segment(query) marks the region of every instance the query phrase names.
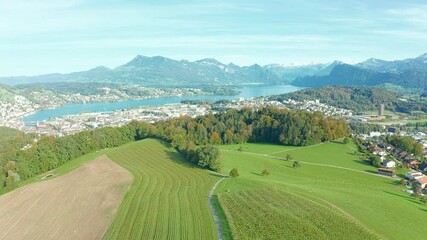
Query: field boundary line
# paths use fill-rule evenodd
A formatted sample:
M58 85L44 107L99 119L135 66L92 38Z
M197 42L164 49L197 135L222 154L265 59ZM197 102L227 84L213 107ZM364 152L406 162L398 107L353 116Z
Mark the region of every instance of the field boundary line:
M283 150L271 153L264 154L267 155L272 155L280 153L285 152L291 151L304 149L309 148L315 147L325 144L325 142L321 143L319 143L314 145L301 147L298 147L290 149Z
M308 194L302 194L304 195L298 194L296 193L291 190L286 190L280 187L279 191L283 191L311 202L316 205L322 207L327 208L327 206L321 204L310 198L312 198L316 199L322 202L331 207L335 210L335 214L339 214L347 218L347 219L360 227L365 230L372 235L373 235L378 239L389 239L372 229L367 226L361 221L360 220L336 205L322 198L316 196L310 195L309 196L311 197L303 196Z
M327 167L345 170L366 174L374 176L387 178L390 179L396 179L398 178L382 175L381 175L360 170L350 168L339 166L327 164L317 163L303 161L297 160L301 163L312 165ZM262 154L250 152L242 152L242 153L254 155L262 156L280 160L282 160L286 161L286 159L282 157L273 156L265 154ZM228 150L231 151L235 151L233 150Z
M218 180L212 188L210 192L208 200L209 202L209 206L214 218L215 223L217 230L218 238L219 240L223 240L223 233L218 215L213 204L212 198L213 200L213 194L217 187L221 182L230 177L220 174L217 175L222 176L222 178Z

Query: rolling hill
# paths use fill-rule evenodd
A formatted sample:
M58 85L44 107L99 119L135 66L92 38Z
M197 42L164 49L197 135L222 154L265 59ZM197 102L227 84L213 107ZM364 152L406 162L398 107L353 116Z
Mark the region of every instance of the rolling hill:
M413 111L420 111L427 112L427 105L423 100L414 101L416 100L407 99L402 95L383 88L375 87L358 87L336 86L324 86L319 88L310 88L301 90L294 92L276 96L269 97L269 99L281 101L289 99L292 99L300 101L309 100L313 101L317 99L329 105L341 108L349 109L357 113L369 111L377 111L379 104L384 104L386 109L391 111L398 112L410 113Z
M220 146L224 164L223 172L228 173L233 167L238 170L240 176L222 181L216 192L219 201L225 213L224 221L228 221L232 237L236 239L376 239L423 239L425 232L423 220L426 216L427 207L404 192L406 188L399 185L397 179L379 176L374 167L359 159L354 153L355 146L353 143L345 144L332 142L306 147L291 147L263 144L245 144ZM300 162L301 167L292 167L293 161L284 161L287 153ZM264 168L270 171L269 175L262 175Z
M70 161L58 168L20 183L20 188L0 196L0 202L11 202L9 196L14 197L15 204L2 205L0 213L6 213L13 217L16 212L21 214L11 218L2 218L8 225L0 225L1 235L22 236L28 240L27 232L12 232L16 228L4 229L13 225L18 229L35 232L40 236L62 236L67 232L61 233L61 224L68 224L67 230L83 230L91 227L98 227L91 232L98 235L90 239L218 239L217 231L212 213L209 207L208 201L209 193L216 182L220 179L218 175L199 168L189 163L174 149L164 142L152 139L146 139L119 147L100 150ZM93 203L97 203L100 210L109 216L106 223L103 218L97 221L87 217L88 207L93 207ZM121 169L119 173L96 163L105 160ZM71 239L89 239L81 234L90 234L90 230L78 234L67 236ZM124 190L120 174L124 171L132 178L126 177L127 188ZM33 219L39 220L46 216L51 217L40 222L44 227L39 229L33 227L37 223ZM37 197L45 202L31 204L31 196ZM118 191L122 194L119 199L109 191ZM27 225L21 226L17 225L21 221L25 221ZM49 207L49 203L56 204L56 207ZM98 228L102 219L104 224ZM23 220L22 216L31 217ZM49 227L45 224L55 223ZM118 204L111 207L113 202ZM56 187L59 183L63 187ZM86 218L83 222L80 218Z
M423 223L427 207L405 193L402 186L397 184L398 179L378 176L374 167L359 159L354 153L356 146L352 143L347 144L330 142L306 147L297 147L266 144L244 144L220 146L223 162L223 173L227 173L233 168L237 168L240 176L222 181L214 192L214 206L218 213L223 235L221 239L281 239L285 238L324 239L421 239L425 231ZM85 185L85 188L79 187L75 191L95 189L91 185L107 186L107 181L97 181L84 171L93 171L98 168L89 167L101 156L110 159L131 173L133 180L118 208L103 239L217 239L218 237L213 216L209 208L208 199L209 193L220 177L188 163L170 145L158 140L146 139L115 148L105 149L85 155L43 175L33 178L22 184L25 186L0 197L7 202L6 197L41 184L50 185L66 177L83 171L83 175L71 185ZM107 169L95 173L112 184L118 184L115 175ZM69 198L67 204L68 208L90 203L89 199L77 198ZM291 154L294 159L300 161L301 167L297 168L292 167L292 161L283 161L287 154ZM44 208L44 214L64 214L59 207ZM77 217L68 219L68 224L79 228ZM264 169L270 170L269 176L261 174ZM55 224L45 230L55 232ZM63 194L58 193L54 197L59 199ZM43 234L43 229L39 228L37 234ZM92 202L97 199L93 194ZM34 213L29 210L27 214Z

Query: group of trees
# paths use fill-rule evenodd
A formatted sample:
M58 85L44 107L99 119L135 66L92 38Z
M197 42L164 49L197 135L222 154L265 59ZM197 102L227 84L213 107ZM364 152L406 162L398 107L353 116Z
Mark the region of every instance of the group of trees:
M233 144L247 142L262 142L298 146L305 146L344 137L348 135L348 128L344 119L338 119L330 117L325 117L320 113L299 112L271 107L256 109L245 108L241 110L230 110L226 112L217 114L209 114L193 119L189 117L183 117L161 122L155 124L158 130L158 136L170 141L175 147L183 149L187 145L193 143L196 145L215 144Z
M408 136L392 135L393 136L388 136L386 137L386 141L395 147L407 152L412 153L416 156L422 156L423 154L423 148L422 144L415 142L414 139Z
M0 152L0 177L4 187L12 187L20 180L24 180L29 178L56 168L73 159L94 151L106 148L115 147L150 136L153 126L147 123L141 122L133 122L125 126L113 128L109 127L102 128L91 131L85 131L72 135L56 138L52 136L42 136L37 142L33 142L31 147L25 150L21 150L21 146L12 146Z
M24 180L56 168L73 159L97 150L119 146L129 142L151 137L161 139L169 143L174 147L188 160L203 168L219 171L221 164L218 149L212 145L219 144L228 144L248 142L265 142L299 146L304 146L348 136L348 128L344 120L326 117L319 113L298 112L268 107L259 109L252 109L232 110L217 114L209 114L195 118L184 117L167 120L152 124L134 121L124 127L106 127L62 137L42 136L37 142L33 142L31 148L24 150L20 150L24 143L12 145L0 152L0 180L6 188L14 186L20 179Z
M154 124L156 128L156 132L153 136L169 142L189 160L202 167L214 170L216 171L220 169L219 152L216 148L210 145L227 144L232 144L248 142L263 142L299 146L305 146L348 136L348 127L345 120L329 117L325 117L319 112L312 113L291 111L272 107L256 109L245 108L241 110L230 110L226 112L215 114L209 114L195 118L185 117L172 119Z

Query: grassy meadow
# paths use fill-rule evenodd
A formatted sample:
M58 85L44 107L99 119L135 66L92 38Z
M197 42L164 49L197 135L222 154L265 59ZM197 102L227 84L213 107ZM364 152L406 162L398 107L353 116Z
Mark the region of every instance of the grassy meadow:
M235 239L283 239L284 233L291 238L323 239L332 237L334 239L367 239L371 238L390 239L424 239L427 232L424 221L427 217L427 207L404 192L405 188L397 184L398 180L373 175L377 169L360 161L354 153L355 146L351 143L325 143L308 147L288 147L260 144L248 144L221 146L223 161L223 173L228 173L233 168L237 168L240 176L236 178L226 180L221 183L216 192L229 224L232 235ZM301 167L293 169L292 162L278 159L289 153L296 160L301 161ZM260 173L266 168L271 172L267 177ZM301 235L300 230L309 234ZM348 227L342 229L341 223ZM305 211L306 207L314 211ZM243 151L236 151L241 146ZM302 206L296 205L303 202ZM240 202L240 208L236 202Z
M223 163L222 172L227 175L232 168L237 168L240 176L222 181L217 187L213 201L220 219L224 239L424 239L427 233L424 222L427 217L427 207L404 192L405 188L398 184L398 180L377 176L375 168L361 161L355 153L356 146L352 143L345 144L337 142L320 144L308 147L291 147L268 144L244 144L219 146ZM218 239L215 223L208 204L208 195L213 186L219 179L215 174L189 164L172 148L163 142L151 138L116 148L101 150L73 160L54 170L21 183L20 186L39 181L44 181L67 173L104 154L133 174L134 180L118 209L104 239ZM282 160L288 154L300 162L302 167L296 168L292 167L293 161ZM263 169L268 169L270 174L266 176L262 174Z

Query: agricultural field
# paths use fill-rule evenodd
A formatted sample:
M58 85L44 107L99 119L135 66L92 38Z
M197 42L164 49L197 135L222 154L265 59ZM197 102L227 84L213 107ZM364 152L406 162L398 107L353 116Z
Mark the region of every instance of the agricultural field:
M101 150L73 160L54 170L20 183L20 188L0 196L0 216L11 216L0 220L0 239L30 239L44 236L55 239L218 239L217 230L208 202L209 193L214 185L220 178L217 174L203 170L186 162L175 150L162 141L148 139L128 144L121 147ZM97 173L104 172L102 178L88 174L87 170L92 168L100 158L107 160L112 164L126 173L126 185L123 185L120 173L97 166ZM121 193L120 197L115 197L114 201L97 188L102 187L106 190ZM97 206L104 209L106 217L96 211ZM110 205L103 205L102 199L111 202ZM83 192L78 194L77 186ZM69 233L68 228L74 230ZM88 228L92 235L88 235Z
M427 207L401 190L406 189L398 184L399 180L375 175L376 169L360 160L354 151L356 146L352 143L330 142L307 147L290 147L267 144L243 144L219 146L223 162L222 173L228 174L232 168L237 168L240 174L237 178L224 179L215 190L212 202L218 214L223 239L281 239L285 238L302 239L423 239L426 233L424 221L427 217ZM52 236L58 239L72 238L135 239L218 239L216 225L209 206L209 193L220 177L213 173L189 164L169 145L159 140L148 139L115 148L101 150L81 157L45 174L21 183L19 189L0 196L0 215L10 217L0 220L0 238L23 239L33 236ZM122 179L120 174L110 172L100 166L90 167L100 160L109 162L127 176ZM301 163L301 167L293 168L293 161L283 160L289 154ZM113 198L103 195L107 192L120 194ZM98 221L94 221L87 214L89 208ZM65 231L56 231L62 224L66 224ZM77 191L86 191L84 201ZM111 205L101 205L99 198ZM99 176L93 176L90 169L95 170ZM268 175L261 174L265 168L269 171ZM61 220L66 215L68 220ZM90 227L90 234L85 229ZM76 207L83 210L74 211ZM30 210L36 206L38 210Z
M217 230L208 202L209 191L219 179L219 177L206 171L189 164L172 148L159 140L147 139L108 151L107 155L114 161L130 171L134 175L134 180L126 196L120 206L113 222L104 238L105 239L217 239Z
M224 180L216 190L217 197L224 212L223 224L228 223L233 239L281 239L285 236L298 238L302 236L300 231L308 232L304 239L324 239L331 235L333 239L425 239L426 234L425 221L427 217L427 206L403 192L406 188L399 185L397 179L377 176L375 167L362 163L354 153L355 144L326 143L313 146L293 148L261 144L249 144L220 146L223 159L223 174L229 173L232 168L237 168L240 176ZM286 161L282 158L288 154L300 162L302 167L293 168L293 161ZM264 169L269 169L270 175L261 174ZM261 149L272 150L269 154Z
M132 175L126 170L113 162L104 155L97 158L89 163L84 165L76 170L62 176L25 186L0 197L0 239L100 239L106 232L120 203L132 181ZM50 174L43 175L43 180L54 176Z
M230 221L230 227L236 239L283 239L283 235L295 239L375 239L375 234L361 226L356 222L336 210L332 209L328 205L294 193L289 193L277 188L264 188L262 189L247 191L241 191L234 193L227 193L220 196L220 202Z

